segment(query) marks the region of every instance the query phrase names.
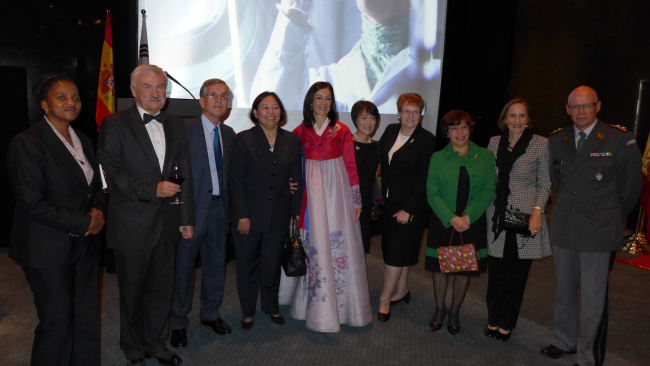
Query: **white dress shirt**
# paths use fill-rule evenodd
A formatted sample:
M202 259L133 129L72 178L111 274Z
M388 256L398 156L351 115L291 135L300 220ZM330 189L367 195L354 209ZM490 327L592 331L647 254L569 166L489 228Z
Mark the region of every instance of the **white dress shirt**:
M166 147L166 143L163 125L159 122L155 120L151 120L150 122L145 125L148 134L159 161L160 169L162 174L164 168L163 166L165 159ZM146 111L136 104L139 113L142 120L144 120L144 113L148 113ZM161 114L159 110L155 115Z
M583 132L586 134L585 141L589 136L594 127L595 127L597 120L596 120L587 128L585 130L581 131L576 128L574 124L573 129L574 127L575 143L577 149L578 142L580 138L579 132Z

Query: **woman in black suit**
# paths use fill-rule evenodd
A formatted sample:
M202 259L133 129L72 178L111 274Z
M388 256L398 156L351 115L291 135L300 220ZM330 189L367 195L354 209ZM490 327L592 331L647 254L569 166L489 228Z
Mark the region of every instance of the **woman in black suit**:
M34 99L45 112L45 116L30 128L12 139L8 151L8 164L12 186L16 199L9 254L23 269L32 291L39 319L32 350L31 365L100 365L100 347L98 293L98 245L90 240L104 225L104 200L99 169L93 153L93 146L88 137L70 127L70 123L78 117L81 106L79 94L73 80L61 75L46 75L33 86Z
M379 147L377 142L371 139L371 135L375 132L380 121L380 115L376 106L371 101L359 100L351 107L351 114L352 120L357 130L353 135L353 139L355 148L355 157L360 189L361 199L363 209L359 218L362 236L364 250L367 254L370 249L370 244L372 225L373 197L374 188L377 171L379 167Z
M400 95L397 101L399 123L388 125L380 140L380 149L382 184L382 192L384 199L382 251L385 264L384 279L378 315L378 320L387 321L390 317L390 306L402 301L408 303L411 297L408 287L408 267L417 263L424 229L427 223L430 209L427 203L426 188L427 175L430 159L435 147L435 136L421 126L422 112L426 106L425 102L418 94L409 93Z
M270 315L273 322L280 325L286 323L279 311L278 296L282 254L291 216L300 214L302 199L302 176L300 140L298 136L282 129L278 125L286 120L286 112L278 96L272 92L264 92L255 99L249 117L257 126L237 134L230 164L231 216L233 224L238 226L234 232L237 275L237 287L243 313L242 326L246 331L252 327L257 300L257 294L261 291L261 310ZM298 190L293 195L290 190L290 182L297 183Z

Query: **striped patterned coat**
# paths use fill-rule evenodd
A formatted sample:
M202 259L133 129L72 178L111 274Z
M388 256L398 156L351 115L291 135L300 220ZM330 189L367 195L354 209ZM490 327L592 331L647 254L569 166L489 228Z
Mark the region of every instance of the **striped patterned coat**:
M511 171L509 185L511 192L508 198L508 206L526 213L532 213L534 207L545 207L551 191L551 184L548 160L548 139L534 134L525 153L517 159ZM517 235L518 253L520 259L538 259L552 255L549 238L549 233L545 215L542 215L542 230L532 238ZM492 218L496 209L492 202L487 209L488 230L487 234L488 242L488 255L502 259L506 234L503 230L495 241L492 229ZM501 136L493 136L487 148L492 151L496 160L498 147ZM498 178L498 167L496 172Z

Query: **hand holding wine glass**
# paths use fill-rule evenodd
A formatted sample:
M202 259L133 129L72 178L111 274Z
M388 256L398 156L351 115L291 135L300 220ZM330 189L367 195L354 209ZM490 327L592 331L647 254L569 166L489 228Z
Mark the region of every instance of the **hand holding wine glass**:
M169 181L180 186L184 182L185 178L183 166L181 163L171 162L169 170ZM170 203L173 204L184 204L185 202L179 201L179 194L177 194L175 200ZM180 193L180 187L178 187L178 193Z

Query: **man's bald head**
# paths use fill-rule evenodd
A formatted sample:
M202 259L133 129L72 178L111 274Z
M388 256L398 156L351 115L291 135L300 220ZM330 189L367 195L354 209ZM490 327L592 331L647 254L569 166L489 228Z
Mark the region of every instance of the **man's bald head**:
M566 107L567 112L570 116L575 126L578 130L583 131L594 123L597 118L597 114L600 110L601 104L594 89L587 86L579 86L570 93Z

